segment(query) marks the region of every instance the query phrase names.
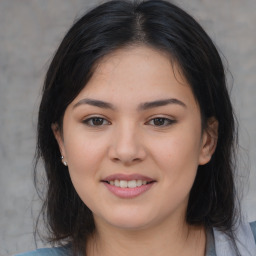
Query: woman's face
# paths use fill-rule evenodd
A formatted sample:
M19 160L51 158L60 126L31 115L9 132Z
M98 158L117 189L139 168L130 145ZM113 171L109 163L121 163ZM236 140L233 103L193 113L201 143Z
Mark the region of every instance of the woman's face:
M189 85L179 71L177 65L172 66L169 56L147 47L139 46L118 50L103 58L97 67L91 79L65 111L63 123L63 135L61 136L59 130L54 131L64 159L68 164L68 169L74 186L81 199L92 210L97 226L102 223L125 229L140 229L179 220L184 221L189 194L197 172L198 165L208 163L214 148L212 139L208 132L201 130L201 123L200 110Z

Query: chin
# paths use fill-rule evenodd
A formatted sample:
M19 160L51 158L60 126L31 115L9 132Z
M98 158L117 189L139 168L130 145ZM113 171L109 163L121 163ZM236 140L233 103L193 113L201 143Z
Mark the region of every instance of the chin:
M146 228L151 225L150 224L144 220L137 220L125 219L121 218L123 219L116 220L111 223L110 224L115 227L120 229L132 231L141 230Z
M153 218L148 218L150 217L146 215L148 214L143 214L142 212L138 213L139 212L133 213L131 212L133 211L127 211L124 213L116 213L110 212L108 216L101 216L100 219L98 218L95 219L96 222L102 220L109 225L110 225L117 228L127 230L137 230L144 229L149 226L153 222Z

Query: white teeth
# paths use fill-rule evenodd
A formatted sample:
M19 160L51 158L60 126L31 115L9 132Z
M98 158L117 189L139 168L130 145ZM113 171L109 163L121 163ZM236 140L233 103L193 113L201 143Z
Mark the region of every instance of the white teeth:
M132 181L128 181L128 186L129 188L133 188L137 186L136 184L136 180L130 180Z
M141 186L143 182L141 181L143 180L137 180L136 183L137 186Z
M126 188L133 188L138 187L144 185L148 184L147 183L147 181L143 180L133 180L129 181L123 180L112 180L108 182L110 183L108 184L113 185L117 187Z
M120 180L120 187L123 188L127 188L127 186L128 182L125 180Z

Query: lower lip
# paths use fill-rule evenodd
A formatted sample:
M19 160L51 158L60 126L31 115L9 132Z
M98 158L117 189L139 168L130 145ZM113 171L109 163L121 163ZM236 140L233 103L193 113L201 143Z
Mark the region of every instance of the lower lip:
M108 189L111 192L115 195L121 198L133 198L138 196L144 193L150 189L153 185L155 182L144 185L138 187L132 188L123 188L111 185L108 183L104 182L104 184Z

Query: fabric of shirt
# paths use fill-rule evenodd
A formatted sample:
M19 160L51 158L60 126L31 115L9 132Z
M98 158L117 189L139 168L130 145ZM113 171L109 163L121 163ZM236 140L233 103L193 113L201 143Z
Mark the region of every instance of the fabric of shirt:
M205 256L232 256L236 255L235 250L234 252L233 245L231 239L227 237L224 233L216 230L217 229L207 230L207 235L206 254ZM236 231L236 244L240 252L241 256L256 256L256 221L251 223L242 223ZM71 256L71 251L69 247L56 247L54 248L46 248L38 249L34 251L20 254L15 256Z

